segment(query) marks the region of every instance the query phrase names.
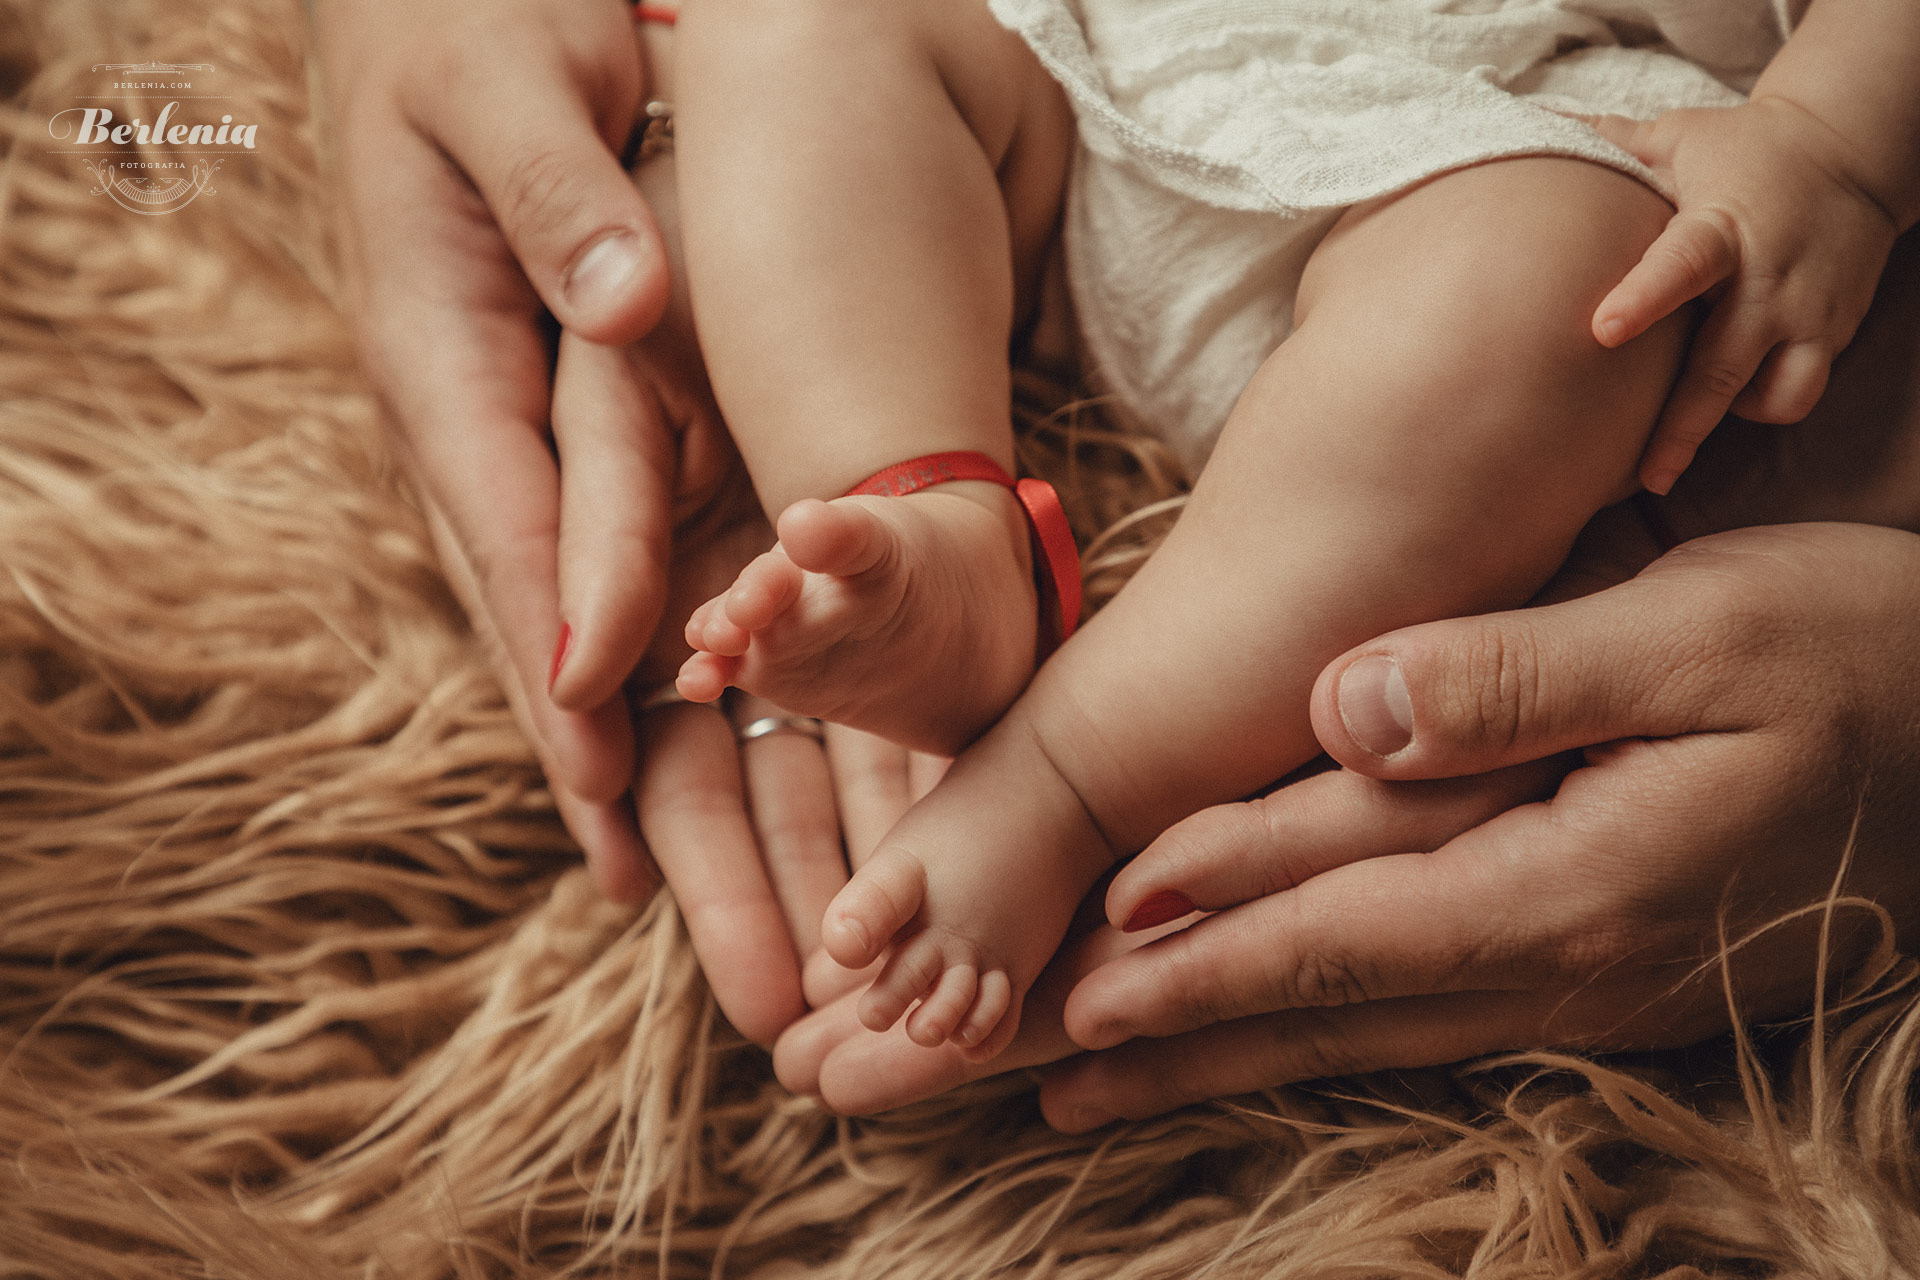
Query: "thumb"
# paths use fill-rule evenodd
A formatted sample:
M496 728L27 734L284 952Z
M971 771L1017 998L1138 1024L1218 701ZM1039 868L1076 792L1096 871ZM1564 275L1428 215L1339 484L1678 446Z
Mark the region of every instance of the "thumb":
M444 111L432 124L449 153L473 182L533 287L564 328L598 344L631 342L650 330L664 311L668 296L668 266L657 223L609 144L596 129L585 102L566 78L554 77L530 86L512 113Z
M1317 737L1334 759L1360 773L1394 780L1472 775L1621 738L1659 737L1737 727L1734 624L1702 623L1704 589L1697 577L1685 572L1650 572L1619 586L1566 603L1405 628L1352 650L1323 669L1312 694L1311 715Z

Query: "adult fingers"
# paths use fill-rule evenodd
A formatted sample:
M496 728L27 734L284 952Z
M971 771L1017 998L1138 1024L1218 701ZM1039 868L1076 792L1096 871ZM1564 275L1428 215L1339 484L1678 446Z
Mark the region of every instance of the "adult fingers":
M1292 1009L1218 1024L1166 1039L1143 1039L1067 1060L1046 1070L1039 1096L1043 1114L1051 1126L1067 1134L1088 1131L1115 1120L1148 1118L1184 1105L1304 1080L1396 1067L1433 1065L1527 1044L1539 1031L1542 1013L1534 1000L1515 1000L1510 993L1474 991L1380 1001L1333 1009Z
M417 125L441 144L477 187L533 287L564 327L598 343L632 342L652 327L666 304L668 266L654 219L616 157L639 107L641 54L628 23L619 22L625 46L595 60L596 74L619 78L592 95L558 48L503 51L521 60L539 58L538 68L505 63L495 42L464 49L440 67L444 76L420 76L404 105ZM475 102L491 101L500 83L515 86L512 110L474 110Z
M819 947L820 924L827 905L848 880L848 873L832 782L822 743L802 733L776 730L739 744L748 806L769 880L787 921L789 933L799 956L808 957ZM731 711L737 726L786 713L762 698L741 697Z
M594 707L614 696L647 649L658 626L667 593L667 571L671 548L677 442L657 398L624 349L598 346L568 333L561 338L551 418L562 474L559 546L559 614L562 629L550 671L550 695L557 706L577 710Z
M558 476L544 437L549 400L546 352L532 322L535 301L486 215L446 161L415 133L375 115L358 127L390 160L389 182L348 182L363 267L356 330L363 363L398 427L403 456L441 527L435 531L443 562L471 617L485 620L497 640L495 670L522 695L514 705L521 724L540 744L549 776L591 803L611 802L625 791L632 774L632 735L623 706L607 705L586 713L562 712L544 694L558 634L557 577Z
M1518 887L1511 859L1437 854L1392 854L1324 872L1295 889L1233 907L1107 964L1080 984L1066 1003L1065 1025L1074 1042L1089 1050L1107 1048L1139 1035L1166 1036L1221 1022L1282 1009L1335 1007L1412 996L1509 986L1518 959L1531 945L1532 922L1514 922L1511 913L1488 909Z
M841 725L825 725L825 740L849 863L855 869L864 864L881 840L918 798L911 752L876 735Z
M610 803L626 792L633 768L632 730L624 702L615 698L583 712L560 709L545 695L551 657L557 638L557 482L549 455L517 424L475 425L473 451L514 475L490 474L483 479L466 460L449 464L447 455L458 452L431 445L415 451L427 496L428 521L447 577L485 643L490 660L507 690L518 722L535 738L551 781L593 803Z
M1662 318L1732 275L1739 263L1739 244L1733 222L1715 209L1678 212L1637 263L1596 308L1591 325L1595 337L1604 347L1615 348L1640 335Z
M721 1009L740 1032L758 1044L772 1045L779 1033L803 1013L798 963L781 905L768 876L748 815L734 732L723 716L707 706L673 705L647 710L641 722L645 760L635 785L639 828L673 891L695 949Z
M1169 829L1117 874L1106 897L1108 920L1128 931L1152 927L1198 910L1215 911L1298 887L1316 875L1371 857L1436 850L1454 837L1527 800L1543 798L1563 771L1560 761L1541 761L1474 778L1388 784L1345 769L1321 773L1254 800L1205 809Z
M590 876L601 892L612 901L633 905L648 901L662 885L661 874L641 842L632 808L622 801L599 803L585 801L550 780L549 787L560 817L574 839L581 845Z
M519 725L535 726L528 738L541 762L561 819L580 846L596 883L615 901L641 902L658 887L658 872L641 841L622 788L613 798L597 799L581 796L571 788L553 758L552 740L569 741L571 732L612 734L597 744L604 750L631 761L631 732L622 707L613 725L599 723L605 716L573 717L554 712L543 696L528 691L506 649L493 617L483 605L481 590L466 555L430 498L427 503L428 528L451 589L460 599Z
M1746 727L1769 691L1744 678L1763 631L1752 630L1757 602L1746 598L1745 557L1721 552L1712 540L1701 540L1670 554L1627 583L1559 604L1406 628L1351 650L1322 670L1311 699L1313 725L1322 744L1341 763L1372 776L1399 779L1467 776L1624 737L1655 737Z

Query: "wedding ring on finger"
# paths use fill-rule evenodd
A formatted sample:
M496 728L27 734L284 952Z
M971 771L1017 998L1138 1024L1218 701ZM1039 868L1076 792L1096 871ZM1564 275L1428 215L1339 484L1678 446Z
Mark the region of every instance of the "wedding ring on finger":
M745 743L773 734L785 732L797 733L818 742L824 740L823 722L816 718L784 714L757 717L738 729L736 735L739 742Z

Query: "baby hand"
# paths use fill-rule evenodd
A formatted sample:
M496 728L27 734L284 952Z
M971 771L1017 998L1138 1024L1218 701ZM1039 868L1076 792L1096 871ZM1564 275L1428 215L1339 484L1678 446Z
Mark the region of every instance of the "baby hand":
M1639 263L1600 304L1593 317L1593 334L1605 347L1618 347L1693 298L1707 295L1712 306L1639 465L1642 484L1656 493L1666 493L1728 410L1755 421L1790 424L1803 418L1821 397L1833 357L1850 342L1872 299L1899 228L1893 215L1855 178L1845 142L1811 113L1787 99L1768 97L1731 108L1676 110L1649 122L1609 115L1593 122L1601 134L1671 180L1679 210Z

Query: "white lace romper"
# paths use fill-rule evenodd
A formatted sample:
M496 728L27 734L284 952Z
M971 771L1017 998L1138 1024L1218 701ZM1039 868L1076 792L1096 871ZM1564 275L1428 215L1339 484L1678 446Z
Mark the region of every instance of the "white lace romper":
M1557 155L1588 158L1657 185L1645 167L1561 111L1650 117L1673 107L1736 105L1789 33L1805 0L989 0L995 17L1026 40L1071 98L1080 131L1063 232L1067 272L1083 346L1096 381L1163 437L1196 475L1233 404L1259 365L1291 331L1294 296L1307 258L1343 209L1445 171L1502 156Z

